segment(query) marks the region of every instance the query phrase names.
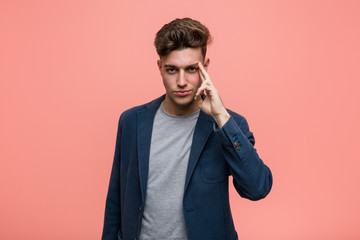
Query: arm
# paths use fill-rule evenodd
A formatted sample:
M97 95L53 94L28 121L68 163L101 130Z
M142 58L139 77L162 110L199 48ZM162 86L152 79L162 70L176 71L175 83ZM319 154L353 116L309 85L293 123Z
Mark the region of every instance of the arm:
M110 180L106 202L104 222L102 237L102 240L118 240L118 233L122 238L120 230L121 220L121 216L120 212L121 208L120 199L120 165L121 147L122 119L120 116L117 135L115 151L112 169L111 173Z
M255 140L253 135L249 130L247 122L245 118L241 118L239 122L237 123L234 117L231 117L222 128L215 130L224 150L224 156L229 166L230 171L233 177L234 186L238 193L243 197L252 200L258 200L264 198L270 192L272 185L272 175L270 170L262 161L254 148Z
M220 129L216 130L217 135L222 145L224 150L223 152L233 178L235 188L241 196L253 200L257 200L265 197L269 192L272 186L272 175L270 170L263 162L258 155L255 148L252 146L256 143L253 135L249 130L248 124L245 119L239 116L238 122L227 111L218 93L204 67L200 61L199 64L199 72L202 83L197 92L195 98L201 110L213 117L213 118ZM200 98L202 94L206 95L205 99Z

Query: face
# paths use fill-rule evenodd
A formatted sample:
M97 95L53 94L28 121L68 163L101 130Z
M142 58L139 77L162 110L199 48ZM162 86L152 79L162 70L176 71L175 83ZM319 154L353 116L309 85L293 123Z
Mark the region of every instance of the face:
M161 57L158 61L158 65L166 92L166 96L163 102L163 107L166 112L173 115L184 115L189 114L199 109L195 100L194 99L196 93L201 84L198 68L198 62L202 62L206 70L209 64L209 59L206 59L203 63L203 57L201 52L201 48L186 48L184 49L171 51L168 55Z

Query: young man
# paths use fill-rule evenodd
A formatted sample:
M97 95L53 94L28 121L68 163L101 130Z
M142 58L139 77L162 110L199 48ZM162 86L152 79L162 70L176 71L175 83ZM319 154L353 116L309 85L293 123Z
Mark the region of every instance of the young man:
M206 46L211 39L208 29L199 22L188 18L175 20L163 26L156 35L155 44L159 59L157 63L166 91L165 95L146 104L125 111L120 117L114 159L106 203L103 240L129 239L152 240L216 240L237 239L229 204L228 179L232 174L234 185L240 196L253 200L264 198L270 191L272 184L272 176L270 170L259 157L253 146L255 141L244 117L226 109L206 70L210 62L206 55Z

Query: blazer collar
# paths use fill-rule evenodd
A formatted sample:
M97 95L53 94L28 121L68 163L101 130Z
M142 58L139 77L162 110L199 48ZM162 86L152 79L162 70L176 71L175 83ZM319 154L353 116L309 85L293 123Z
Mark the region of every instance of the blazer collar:
M145 202L146 191L147 187L148 174L149 166L149 160L151 140L153 124L155 115L157 110L164 99L165 95L160 97L145 105L145 108L144 108L138 112L137 133L137 145L138 155L139 173L142 197L143 202ZM201 111L200 112L199 117L196 124L192 143L188 165L185 182L185 187L184 192L185 192L190 180L200 155L205 144L213 129L213 119L208 115Z

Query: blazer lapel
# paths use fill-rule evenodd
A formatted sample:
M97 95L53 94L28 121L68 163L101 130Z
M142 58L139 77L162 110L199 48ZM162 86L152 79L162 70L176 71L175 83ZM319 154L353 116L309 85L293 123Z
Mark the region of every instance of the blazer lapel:
M212 117L208 115L201 111L195 128L191 149L190 154L187 171L185 183L185 187L184 192L186 191L188 185L198 160L207 140L213 130L213 121Z
M142 197L143 202L145 202L145 198L147 186L148 173L149 165L149 159L151 139L153 126L154 117L156 112L164 98L164 95L146 105L144 109L139 111L138 113L137 126L138 124L137 133L137 147L138 155L139 173L141 189Z
M146 105L144 109L140 110L138 113L137 126L138 124L137 133L137 149L138 153L139 175L141 188L142 198L143 202L145 202L146 191L147 187L148 173L149 167L149 160L151 140L154 118L157 110L164 99L165 95ZM208 138L213 130L213 119L208 115L201 111L195 128L188 165L185 182L185 186L184 193L186 190L197 162L202 151Z

